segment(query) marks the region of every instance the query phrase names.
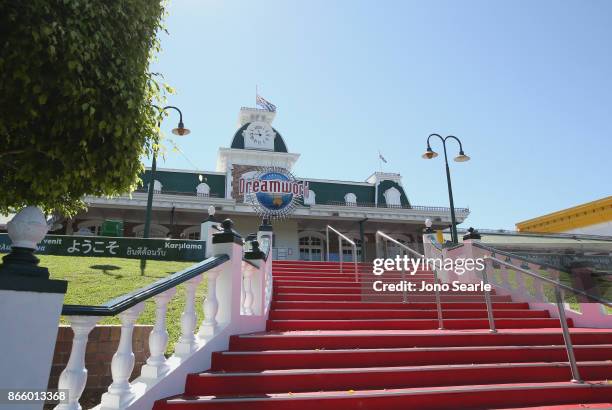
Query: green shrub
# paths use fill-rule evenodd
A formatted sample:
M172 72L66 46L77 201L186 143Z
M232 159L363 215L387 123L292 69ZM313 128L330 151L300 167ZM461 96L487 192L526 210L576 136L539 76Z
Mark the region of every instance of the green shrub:
M158 142L157 113L150 105L160 97L161 88L149 68L150 59L159 49L158 37L165 4L152 0L95 1L85 0L0 1L0 193L0 214L27 205L38 205L47 212L55 210L68 215L74 214L82 205L81 198L85 195L114 195L131 191L137 184L142 168L140 158Z

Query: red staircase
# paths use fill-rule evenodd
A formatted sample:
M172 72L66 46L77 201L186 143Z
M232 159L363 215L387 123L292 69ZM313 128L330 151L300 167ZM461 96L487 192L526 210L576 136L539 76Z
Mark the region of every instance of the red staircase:
M506 296L492 294L495 321L499 333L489 333L484 296L478 293L443 294L442 302L445 329L439 331L434 294L409 295L409 303L402 303L402 294L373 295L370 282L382 278L371 276L371 266L362 264L360 283L355 282L354 273L340 273L339 263L286 261L274 261L274 295L266 333L232 336L228 351L213 353L211 370L188 376L184 394L156 402L154 410L235 409L313 409L317 410L368 409L474 409L539 408L543 409L612 408L612 339L612 329L571 328L571 333L579 368L584 384L570 383L571 376L558 319L550 317L548 311L531 310L527 303L516 303ZM431 272L417 272L409 281L433 281ZM399 273L386 273L381 277L387 282L401 279ZM352 270L352 264L344 264L345 270Z

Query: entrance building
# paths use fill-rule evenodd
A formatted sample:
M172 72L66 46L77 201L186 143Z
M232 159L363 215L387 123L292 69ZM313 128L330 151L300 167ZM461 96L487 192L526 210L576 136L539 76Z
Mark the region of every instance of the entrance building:
M309 195L300 201L293 214L282 220L273 221L275 234L273 254L275 259L320 261L325 260L369 260L375 256L375 232L379 229L416 249L422 249L421 235L425 219L431 219L435 228L448 228L451 222L449 208L436 206L418 206L411 203L400 174L387 172L374 172L363 181L336 181L331 174L328 179L316 179L298 175L299 180L308 181ZM238 192L239 178L247 178L263 168L276 167L291 171L301 155L290 151L284 137L272 126L276 113L261 109L242 107L239 112L237 129L228 147L219 147L215 171L202 171L179 169L158 169L155 174L152 218L150 237L199 239L201 222L207 217L206 211L212 204L216 209L216 219L231 218L239 232L256 232L261 220L249 202ZM143 186L131 194L112 198L85 197L88 210L62 223L62 229L51 233L99 235L104 220L122 221L124 236L142 236L151 170L147 169L142 177ZM326 228L328 224L352 239L357 246L357 255L353 255L353 249L345 243L340 254L336 235L330 235L329 254L327 253ZM463 222L470 212L465 208L456 208L457 223ZM391 254L400 250L391 247L386 250Z

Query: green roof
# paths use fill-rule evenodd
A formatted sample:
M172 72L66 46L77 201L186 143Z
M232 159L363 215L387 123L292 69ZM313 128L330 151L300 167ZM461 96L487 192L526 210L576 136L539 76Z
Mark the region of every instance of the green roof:
M225 198L225 175L204 172L171 170L157 170L155 179L162 183L162 192L196 194L196 187L202 182L209 184L211 196ZM369 204L375 204L375 184L341 181L309 181L309 188L316 193L316 204L325 204L344 203L346 194L351 193L355 194L357 203ZM389 188L394 187L399 190L402 206L411 206L403 188L394 181L386 180L380 182L378 192L378 204L385 204L385 198L383 194ZM148 186L151 171L147 169L141 177L144 187ZM198 178L202 174L202 181Z
M202 182L206 183L210 188L210 192L211 196L225 198L225 175L212 174L204 172L188 171L179 171L157 170L154 178L162 184L162 192L185 193L196 193L196 187ZM144 187L148 186L150 175L150 170L146 170L141 177ZM202 181L198 178L202 174Z
M376 203L375 198L376 189L374 184L353 183L342 181L337 182L329 181L309 181L309 188L315 192L316 198L316 204L332 204L336 202L345 202L345 195L349 193L355 194L357 203L372 204ZM378 204L385 204L386 202L383 194L388 188L395 187L400 192L401 202L402 206L410 206L410 204L404 190L400 185L392 181L386 180L379 183L378 194Z

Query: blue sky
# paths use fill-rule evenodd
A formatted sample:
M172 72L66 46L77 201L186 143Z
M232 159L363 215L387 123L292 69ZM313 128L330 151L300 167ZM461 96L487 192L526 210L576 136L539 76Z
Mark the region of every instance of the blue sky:
M256 83L262 95L279 107L274 126L283 136L290 151L302 154L293 172L301 177L362 181L379 168L378 149L386 158L385 171L402 173L404 188L413 204L449 206L442 157L427 161L421 159L427 135L434 132L459 136L472 160L466 163L451 163L455 206L469 206L472 212L464 226L513 229L516 222L612 194L612 124L612 1L352 1L346 0L272 1L172 0L166 22L169 34L160 34L163 50L154 66L178 92L167 101L183 110L185 124L193 133L175 140L198 169L214 171L217 148L228 146L235 131L239 107L254 105ZM193 165L181 154L169 151L161 167L193 169ZM175 125L175 116L163 122L167 134ZM459 148L449 142L449 152L455 155ZM433 142L433 149L441 152L440 142Z

